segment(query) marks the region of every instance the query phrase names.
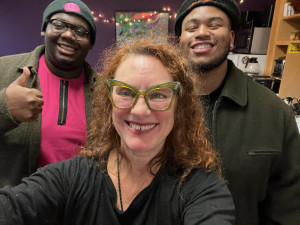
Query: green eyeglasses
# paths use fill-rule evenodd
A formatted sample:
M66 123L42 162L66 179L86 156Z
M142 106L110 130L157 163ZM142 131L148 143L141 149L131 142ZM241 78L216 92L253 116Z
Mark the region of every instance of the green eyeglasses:
M130 109L134 107L137 102L140 95L143 95L146 103L149 109L153 111L164 111L168 110L171 106L175 95L179 92L180 83L175 81L163 83L150 88L144 91L140 91L126 83L113 79L106 79L106 86L108 90L110 99L112 104L115 108L122 109Z

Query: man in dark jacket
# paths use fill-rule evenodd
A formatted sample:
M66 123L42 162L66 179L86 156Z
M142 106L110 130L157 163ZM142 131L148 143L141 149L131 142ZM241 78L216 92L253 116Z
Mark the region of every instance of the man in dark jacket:
M195 72L199 74L199 95L208 104L206 113L208 126L211 132L211 138L223 161L224 175L227 180L235 202L238 225L248 224L255 225L269 224L300 225L300 138L294 115L290 108L270 90L255 82L238 69L227 58L229 51L233 49L235 36L234 30L238 27L240 13L235 0L185 0L178 11L175 26L175 32L179 40L180 47L190 62Z
M93 81L97 74L85 61L86 56L95 43L96 31L96 26L89 8L81 0L56 0L47 6L43 15L42 32L45 42L45 46L39 46L30 53L1 57L0 62L0 170L0 187L7 185L16 185L20 183L22 178L28 176L41 166L72 157L77 151L76 146L86 141L87 123L89 116Z

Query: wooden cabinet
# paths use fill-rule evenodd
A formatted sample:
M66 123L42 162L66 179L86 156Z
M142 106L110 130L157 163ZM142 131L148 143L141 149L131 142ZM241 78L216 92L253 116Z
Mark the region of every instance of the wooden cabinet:
M284 16L284 4L291 0L276 0L271 31L270 36L267 55L266 59L265 72L264 70L265 75L271 76L273 72L275 63L275 59L277 59L280 57L285 57L285 65L283 70L279 92L279 97L283 98L288 97L295 97L300 99L300 40L291 40L291 33L296 31L300 31L300 13L289 16Z

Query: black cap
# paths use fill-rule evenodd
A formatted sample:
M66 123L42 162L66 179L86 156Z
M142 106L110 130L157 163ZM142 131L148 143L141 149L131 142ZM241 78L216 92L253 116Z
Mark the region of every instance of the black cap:
M66 13L70 13L78 15L84 19L89 25L90 29L90 32L91 44L94 45L96 36L96 25L94 21L94 18L91 12L91 11L86 4L79 0L56 0L54 1L48 5L43 14L42 31L45 31L47 26L48 19L54 14L62 12Z

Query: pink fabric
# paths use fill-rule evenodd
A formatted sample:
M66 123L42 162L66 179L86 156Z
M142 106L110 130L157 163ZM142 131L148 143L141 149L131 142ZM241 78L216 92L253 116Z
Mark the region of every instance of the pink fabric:
M66 125L59 125L57 124L59 109L60 81L62 78L53 75L47 67L45 62L44 55L40 58L38 72L40 81L41 91L43 95L44 104L43 106L41 126L41 143L40 160L39 165L40 167L53 162L61 161L73 157L78 151L78 145L86 141L86 129L87 131L86 122L85 107L84 94L84 83L85 75L83 69L80 77L73 79L62 79L68 81L69 81L67 113Z
M81 12L81 11L78 5L74 3L66 3L64 7L64 10L67 11Z

